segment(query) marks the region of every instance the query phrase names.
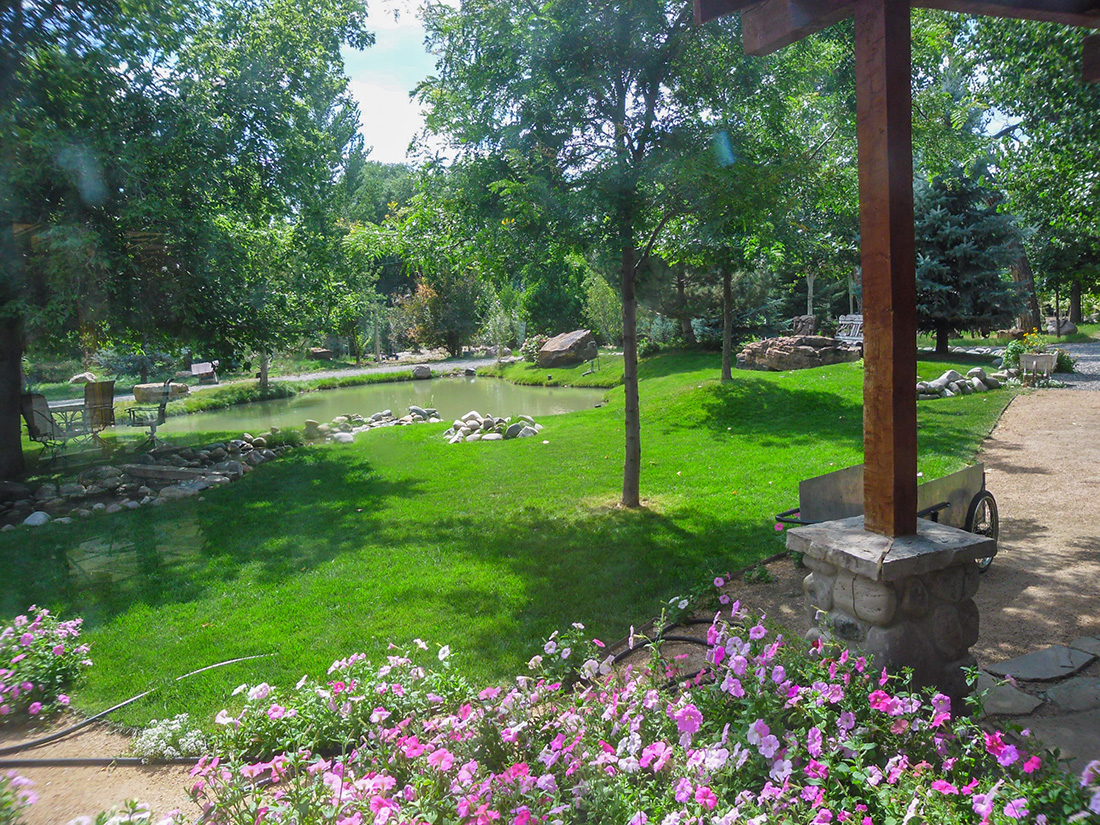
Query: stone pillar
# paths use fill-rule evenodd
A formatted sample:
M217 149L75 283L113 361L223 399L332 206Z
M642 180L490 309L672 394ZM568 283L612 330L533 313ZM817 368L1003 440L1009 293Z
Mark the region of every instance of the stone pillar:
M814 626L806 637L860 649L889 670L913 669L916 686L934 686L957 701L969 692L962 669L976 664L968 649L978 640L979 614L973 598L980 582L976 560L996 553L994 539L920 519L916 535L892 538L863 530L863 516L796 528L788 532L787 548L802 553L809 572L804 581L805 605Z

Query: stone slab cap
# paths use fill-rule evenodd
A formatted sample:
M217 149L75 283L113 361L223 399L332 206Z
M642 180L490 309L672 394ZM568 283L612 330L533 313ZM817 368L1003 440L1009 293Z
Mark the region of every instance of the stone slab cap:
M1100 678L1085 676L1077 676L1050 689L1046 694L1047 699L1066 711L1080 711L1100 709Z
M1094 655L1100 658L1100 638L1090 637L1083 637L1070 642L1068 646L1074 649L1083 651Z
M995 555L996 540L919 518L917 535L892 538L864 530L863 515L851 518L798 527L788 531L786 543L788 549L819 559L875 581L898 581L912 575L918 575Z
M986 716L1022 716L1032 713L1044 704L1042 700L1008 684L1003 683L998 679L980 670L975 688L980 693L984 693L982 708Z
M987 667L988 672L998 676L1010 675L1015 679L1027 681L1051 681L1072 675L1096 660L1096 655L1062 645L1055 645L1045 649L1026 654L1016 658Z

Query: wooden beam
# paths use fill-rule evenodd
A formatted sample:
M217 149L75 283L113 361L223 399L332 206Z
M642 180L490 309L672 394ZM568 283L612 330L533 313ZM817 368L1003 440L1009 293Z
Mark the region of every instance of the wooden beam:
M1100 33L1086 36L1083 43L1083 63L1082 78L1084 82L1100 82Z
M765 0L742 11L742 34L745 53L758 56L768 54L836 23L853 14L854 0Z
M917 435L916 418L916 304L913 205L910 0L855 0L855 53L862 277L864 301L864 497L866 530L891 536L916 534L916 498Z
M968 14L1052 22L1067 25L1100 28L1100 0L913 0L912 5L917 7L938 9Z
M760 0L693 0L694 16L696 25L700 25L714 19L731 14L759 1Z

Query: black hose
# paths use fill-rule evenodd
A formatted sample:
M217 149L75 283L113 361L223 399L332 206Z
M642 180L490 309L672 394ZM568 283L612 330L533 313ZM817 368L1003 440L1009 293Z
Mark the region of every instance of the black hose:
M0 756L17 753L51 743L67 736L87 726L113 712L157 691L160 687L154 687L63 730L35 740L17 745L0 748ZM270 653L232 659L207 666L172 679L177 682L206 671L228 665L245 661L274 656L274 653ZM109 764L118 764L118 760L109 760Z
M157 767L178 765L183 766L196 765L199 761L199 757L183 757L171 759L148 759L137 757L70 757L68 758L44 758L0 759L0 768L75 767Z

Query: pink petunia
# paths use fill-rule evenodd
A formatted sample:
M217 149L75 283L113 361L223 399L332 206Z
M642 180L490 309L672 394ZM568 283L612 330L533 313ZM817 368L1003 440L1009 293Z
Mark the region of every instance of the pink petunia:
M1023 765L1022 769L1025 774L1030 774L1041 768L1041 759L1037 756L1032 755Z
M717 798L713 791L708 786L700 786L696 789L694 797L696 802L708 810L713 811L717 805Z
M30 704L27 710L30 715L37 715L41 711L42 705L41 703L37 701Z
M1003 813L1011 819L1022 819L1027 817L1029 813L1027 806L1027 799L1022 797L1011 801L1004 806Z

